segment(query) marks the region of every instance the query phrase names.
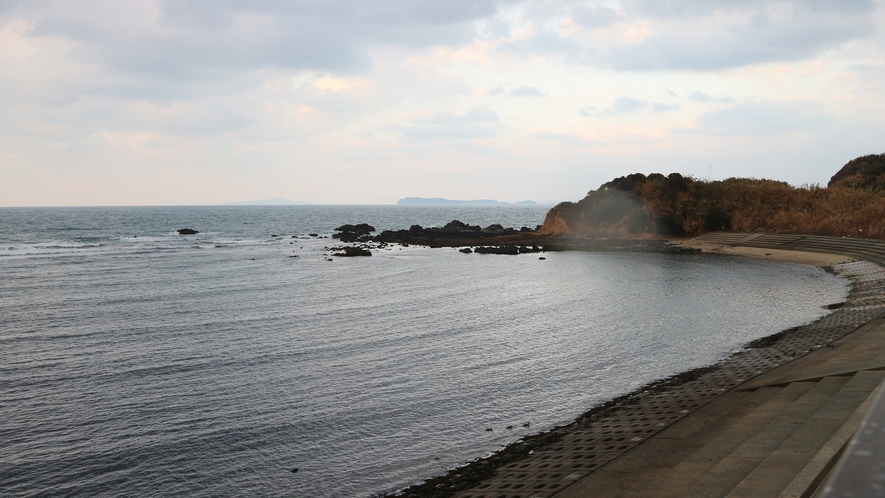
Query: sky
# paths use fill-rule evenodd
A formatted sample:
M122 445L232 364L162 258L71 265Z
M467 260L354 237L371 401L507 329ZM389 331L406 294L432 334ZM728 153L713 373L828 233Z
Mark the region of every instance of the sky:
M772 0L470 1L319 0L315 1L0 0L0 206L191 205L278 198L317 204L391 204L404 197L551 201L576 200L615 177L633 173L674 172L714 181L736 176L782 180L794 185L825 184L840 167L857 156L885 152L885 10L880 0Z

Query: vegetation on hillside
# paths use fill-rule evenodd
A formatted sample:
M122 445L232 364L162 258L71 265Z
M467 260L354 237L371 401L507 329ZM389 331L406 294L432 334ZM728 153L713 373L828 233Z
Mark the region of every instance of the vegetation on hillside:
M826 188L816 185L794 187L784 182L760 179L732 178L721 181L704 181L674 173L669 175L636 173L607 182L576 203L566 202L557 205L548 213L543 232L617 236L695 236L712 230L731 230L741 232L795 233L836 236L858 236L885 239L885 154L860 157L846 164L831 180Z

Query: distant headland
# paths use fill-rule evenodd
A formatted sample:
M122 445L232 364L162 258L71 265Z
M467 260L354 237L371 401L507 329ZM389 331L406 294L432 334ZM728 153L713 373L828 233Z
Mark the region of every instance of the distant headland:
M668 175L636 173L614 179L591 191L581 201L560 203L549 211L539 234L551 236L568 236L572 235L637 238L648 237L694 237L709 231L729 231L751 233L777 233L885 239L885 154L874 154L859 157L847 163L832 177L827 186L813 185L794 187L784 182L750 178L730 178L720 181L705 181L674 173Z
M506 206L527 207L553 205L553 202L547 203L541 203L530 200L526 200L513 203L503 202L489 199L467 200L453 200L441 198L407 197L397 201L397 205L428 206Z

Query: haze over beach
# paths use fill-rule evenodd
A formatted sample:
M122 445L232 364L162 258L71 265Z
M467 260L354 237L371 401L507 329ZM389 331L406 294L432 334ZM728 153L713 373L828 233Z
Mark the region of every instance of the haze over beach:
M238 200L281 198L316 204L392 204L402 198L579 200L589 189L628 173L675 172L700 178L765 177L794 184L825 183L836 167L859 155L883 152L885 97L885 23L881 1L749 1L500 2L496 1L223 3L142 1L138 2L9 1L0 6L0 206L211 205Z

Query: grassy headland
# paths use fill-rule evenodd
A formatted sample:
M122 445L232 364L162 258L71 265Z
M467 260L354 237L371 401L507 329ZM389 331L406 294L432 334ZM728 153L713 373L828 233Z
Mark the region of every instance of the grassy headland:
M794 187L784 182L763 179L731 178L720 181L704 181L674 173L665 176L657 173L646 175L639 173L617 178L590 192L579 202L563 202L551 209L539 233L545 235L592 235L618 237L696 236L708 231L720 230L862 237L885 239L885 154L861 156L846 164L830 181L826 187L815 185Z

